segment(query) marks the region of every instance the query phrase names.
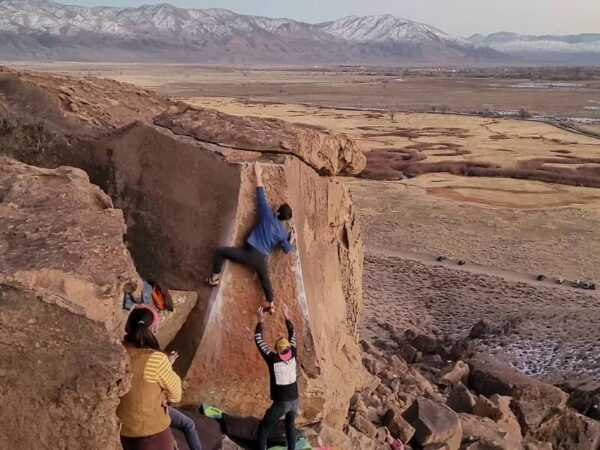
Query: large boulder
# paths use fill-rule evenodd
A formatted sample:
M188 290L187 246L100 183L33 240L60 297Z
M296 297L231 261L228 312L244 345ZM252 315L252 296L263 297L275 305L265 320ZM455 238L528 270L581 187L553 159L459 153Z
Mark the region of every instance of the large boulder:
M470 361L471 372L469 382L475 392L488 397L493 395L508 396L517 399L536 403L539 408L549 409L547 408L564 406L568 398L567 394L560 389L522 374L512 368L493 361L487 358L477 358Z
M558 410L550 417L543 422L535 432L531 433L533 437L541 441L551 443L553 448L563 450L596 450L600 448L600 422L586 417L566 408L563 408Z
M191 136L200 141L219 145L223 147L274 154L293 154L322 174L358 174L363 170L367 160L355 142L344 135L334 134L324 129L286 122L278 119L233 116L215 110L194 108L185 104L178 104L154 119L154 124L167 128L176 134Z
M349 193L339 181L323 174L357 173L364 165L364 157L353 140L303 125L260 119L243 119L184 107L172 108L154 121L153 117L173 105L168 100L107 81L108 103L102 96L102 81L3 71L0 80L0 114L6 114L9 125L0 139L0 151L48 168L66 164L81 168L112 198L115 206L123 210L127 225L127 244L141 276L158 281L164 288L195 292L199 300L169 347L181 354L174 369L185 378L185 403L210 402L235 414L261 415L268 404L268 373L253 342L256 309L265 301L254 274L242 267L226 263L220 288L211 290L202 282L211 270L213 250L220 245L239 245L256 222L254 176L249 163L259 160L265 165L263 175L269 200L275 205L286 200L294 210L293 224L298 234L297 248L289 255L273 254L270 266L278 304L287 303L297 329L300 361L301 421L314 422L322 420L339 429L343 425L350 398L365 382L357 338L362 292L362 243ZM266 325L266 340L270 343L285 331L280 311ZM63 89L68 91L69 104L62 101ZM114 118L108 104L117 101ZM29 107L35 97L40 110ZM35 142L38 150L30 152L30 142Z
M121 211L114 209L110 199L97 187L90 184L86 175L81 170L65 167L49 170L28 166L0 156L0 356L0 423L0 447L13 450L27 449L118 448L118 425L115 413L120 397L129 387L129 378L126 355L118 340L122 333L122 301L124 291L134 290L140 281L123 240L125 225Z
M445 444L449 450L458 450L461 444L463 433L461 423L458 415L445 405L428 399L424 397L419 397L415 401L403 415L407 422L411 424L415 429L414 438L419 445L424 446L431 444Z

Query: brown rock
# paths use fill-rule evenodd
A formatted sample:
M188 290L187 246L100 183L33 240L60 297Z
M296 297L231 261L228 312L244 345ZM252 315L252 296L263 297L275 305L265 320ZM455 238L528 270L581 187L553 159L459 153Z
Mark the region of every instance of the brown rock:
M505 434L505 439L511 448L520 448L522 444L522 431L519 422L511 409L511 403L513 399L509 397L495 395L488 399L479 395L474 410L474 414L483 417L489 418L495 422Z
M333 175L338 174L359 174L366 166L366 158L355 142L344 135L334 134L322 129L283 121L278 119L233 116L209 109L198 109L182 104L171 108L154 120L155 124L167 128L176 134L190 136L200 141L237 149L257 151L263 153L284 153L296 155L321 174Z
M471 340L467 338L463 338L458 340L453 343L450 352L450 357L455 360L459 360L473 357L476 352L476 348L475 343Z
M430 444L447 444L449 450L458 450L462 440L462 429L458 415L445 405L430 400L420 396L402 416L416 429L414 437L419 444L423 446Z
M173 301L174 311L160 311L160 326L157 335L161 348L166 348L171 341L173 340L184 325L191 312L195 306L197 301L197 292L192 292L168 290Z
M221 444L221 450L243 450L242 448L232 441L226 436L223 436L223 438Z
M511 450L521 450L515 447L511 448L504 438L505 433L497 423L488 418L483 418L466 414L459 414L460 419L463 432L463 446L465 442L477 443L484 448L490 447L494 449Z
M362 433L358 430L351 426L349 426L347 434L351 442L351 450L381 450L380 445L372 438Z
M458 413L463 413L472 414L474 410L475 406L477 402L477 398L466 388L466 386L459 382L455 387L451 390L446 403L451 409Z
M475 392L488 397L494 395L509 396L519 399L537 402L541 407L562 406L566 404L567 394L563 391L555 387L536 380L520 373L510 367L502 365L490 360L483 358L470 360L471 371L470 384Z
M600 422L594 420L574 412L566 408L562 408L557 410L555 415L543 422L533 435L537 440L551 443L555 449L583 450L600 449Z
M0 156L0 376L2 383L0 390L0 448L15 450L39 448L89 448L117 449L119 445L116 407L129 386L127 359L119 340L123 332L122 321L125 316L122 307L124 290L135 290L138 276L123 241L125 226L121 211L113 209L110 199L97 187L90 184L86 175L80 170L64 167L55 170L39 169Z
M277 251L271 258L271 275L278 303L287 302L297 330L301 365L299 376L302 408L300 422L314 422L322 419L339 428L345 422L349 399L365 382L357 338L362 292L362 243L350 196L341 181L319 175L326 173L351 173L364 165L364 156L356 152L357 146L347 138L301 126L289 126L280 121L238 120L205 111L198 115L172 111L159 126L149 123L146 113L128 116L128 107L119 108L119 117L110 117L111 109L104 106L114 99L111 92L106 103L101 98L102 88L92 88L94 81L60 78L82 98L76 115L51 94L58 84L52 76L47 94L42 81L32 86L29 75L16 74L2 75L0 106L16 118L16 131L0 136L0 150L48 167L67 164L84 169L124 212L128 225L128 244L140 272L149 279L159 279L165 288L197 292L198 303L170 346L181 354L174 368L185 377L185 403L212 402L237 415L261 415L269 403L266 368L252 340L256 308L265 301L253 272L234 264L225 264L221 286L211 290L203 284L203 277L209 273L214 248L218 245L241 245L256 221L255 179L248 163L260 158L264 164L263 176L271 204L289 203L294 210L293 224L298 234L297 250L286 256ZM268 344L285 332L280 308L265 330ZM150 96L137 103L132 98L143 93L123 85L119 93L120 104L144 105ZM198 136L186 124L198 125L205 119L223 118L223 127L213 122ZM24 144L39 137L46 143L43 151L33 151ZM112 284L113 269L125 274L118 262L105 271ZM36 123L36 136L31 136L20 124ZM87 312L99 315L105 304L98 302ZM93 231L93 245L109 245ZM91 258L85 261L106 269L105 262ZM105 205L109 198L97 198L97 205ZM202 133L221 145L209 144ZM232 148L247 143L251 144L242 150ZM227 354L237 354L239 358L223 358ZM264 126L251 136L245 133ZM93 98L85 98L85 92L92 92ZM86 295L85 289L73 293Z
M377 436L377 428L367 417L360 414L354 414L350 422L350 423L354 428L368 437L372 439Z
M368 371L373 375L379 375L386 367L386 363L384 359L380 357L370 354L363 354L362 359L363 364Z
M490 321L486 319L482 319L474 325L471 329L469 334L469 338L474 339L479 339L493 335L500 334L501 328L495 325Z
M404 443L408 443L411 440L415 433L415 429L402 417L402 413L398 410L394 409L388 409L385 414L382 420L383 425L388 428L393 437Z
M411 345L406 343L403 343L399 345L398 352L399 356L403 359L408 363L410 364L414 362L417 354L417 349Z
M468 364L462 361L457 361L452 365L446 368L441 370L438 376L438 383L441 384L455 386L459 383L467 384L469 379L470 371Z
M552 411L543 408L539 408L536 403L520 400L513 400L511 402L511 408L518 420L523 434L535 432L540 425Z

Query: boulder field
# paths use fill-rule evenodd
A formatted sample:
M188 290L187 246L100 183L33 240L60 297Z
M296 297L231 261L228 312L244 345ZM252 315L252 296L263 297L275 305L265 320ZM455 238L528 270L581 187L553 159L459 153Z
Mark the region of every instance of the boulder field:
M181 354L175 368L184 380L184 404L211 403L234 414L261 415L268 403L268 374L253 341L257 310L264 300L255 275L243 267L226 263L220 287L211 289L204 285L215 246L241 244L256 221L255 181L251 163L261 161L267 196L274 206L285 201L293 207L298 246L287 256L277 251L270 263L277 304L288 304L297 329L300 356L301 424L321 424L341 431L352 396L367 379L357 339L357 327L361 311L363 246L349 193L335 175L357 173L365 166L364 156L353 141L318 129L255 118L243 120L174 103L130 86L108 80L82 79L1 69L0 74L0 153L4 154L0 176L0 295L2 399L0 448L117 448L118 434L114 409L129 383L127 361L120 342L123 332L123 293L140 291L142 276L182 295L161 341ZM273 342L283 331L281 308L266 323L266 341ZM38 425L29 442L18 438L29 433L31 421Z

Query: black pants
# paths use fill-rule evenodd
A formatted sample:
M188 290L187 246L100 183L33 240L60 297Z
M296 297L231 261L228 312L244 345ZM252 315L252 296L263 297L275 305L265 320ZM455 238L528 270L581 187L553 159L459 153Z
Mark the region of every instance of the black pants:
M245 247L223 247L217 248L214 258L213 269L213 273L220 274L225 259L244 265L255 270L258 275L260 283L265 295L266 299L270 304L273 300L273 289L270 280L268 270L268 257L263 254L249 244L245 244Z
M298 408L298 400L286 402L278 402L274 401L270 408L266 412L258 428L258 446L259 450L266 450L267 442L269 434L272 429L281 417L285 416L286 441L288 450L294 450L296 443L296 436L295 421Z

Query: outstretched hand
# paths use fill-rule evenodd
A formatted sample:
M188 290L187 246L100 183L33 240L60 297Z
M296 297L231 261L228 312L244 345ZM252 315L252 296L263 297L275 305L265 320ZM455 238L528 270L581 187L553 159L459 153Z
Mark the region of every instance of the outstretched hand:
M170 353L168 357L169 362L170 362L172 366L178 358L179 356L180 355L176 352L174 351Z
M289 309L287 305L285 303L282 307L282 311L285 319L288 320L289 320Z
M261 324L264 321L265 315L264 309L261 305L261 307L259 307L257 315L258 316L258 320Z

